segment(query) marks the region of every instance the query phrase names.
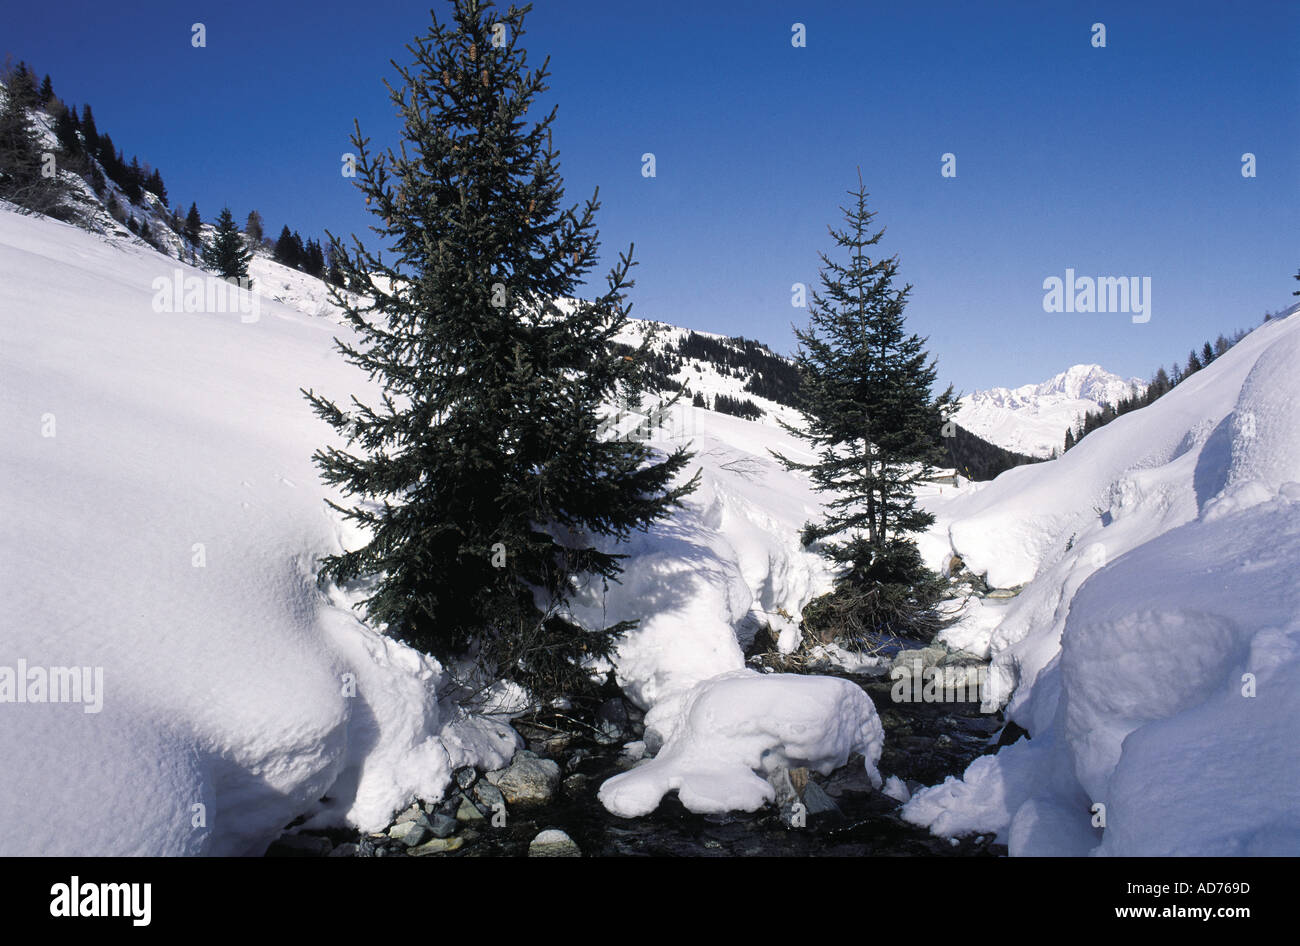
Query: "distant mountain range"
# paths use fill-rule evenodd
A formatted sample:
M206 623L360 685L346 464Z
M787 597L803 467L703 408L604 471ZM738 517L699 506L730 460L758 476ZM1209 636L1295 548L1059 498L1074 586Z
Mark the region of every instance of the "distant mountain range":
M1125 379L1094 364L1073 366L1042 383L1025 385L1015 388L998 387L963 397L956 421L964 427L996 445L1015 452L1046 459L1062 448L1065 434L1085 413L1116 402L1136 389L1140 393L1145 391L1146 384L1137 378Z

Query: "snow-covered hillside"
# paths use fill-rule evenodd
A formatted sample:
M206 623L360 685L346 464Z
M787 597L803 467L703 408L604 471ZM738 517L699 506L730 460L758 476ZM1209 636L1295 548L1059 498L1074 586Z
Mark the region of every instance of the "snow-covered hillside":
M1062 449L1065 432L1089 411L1098 411L1107 404L1113 404L1132 394L1134 387L1141 393L1146 385L1138 379L1126 380L1096 365L1076 365L1044 382L1024 385L1013 389L999 387L965 396L955 419L964 427L988 441L1014 452L1045 458Z
M949 642L992 655L995 693L1032 737L972 763L963 780L952 779L912 798L904 816L944 834L997 831L1014 854L1300 854L1300 746L1293 729L1300 712L1300 373L1300 316L1266 323L1164 397L1095 431L1058 461L1010 470L985 488L929 501L941 519L927 549L934 562L953 554L993 586L1025 588L990 621L969 621L949 632ZM1105 830L1093 826L1095 805L1104 805Z
M310 454L331 439L297 390L308 385L334 398L374 393L330 344L342 327L319 281L260 257L254 264L256 303L241 310L165 311L172 280L207 276L146 246L0 210L0 497L7 512L2 548L11 592L0 660L0 854L260 853L291 818L377 830L415 797L440 798L456 765L501 766L518 744L504 717L476 715L437 697L442 667L358 623L347 594L315 587L315 559L357 540L328 509ZM977 760L962 778L915 794L904 816L939 833L997 832L1016 854L1300 853L1300 752L1289 728L1300 710L1300 381L1300 316L1269 322L1155 403L1098 429L1060 460L1011 470L989 483L929 487L922 500L939 518L920 546L936 569L963 568L1020 594L1009 601L977 598L944 637L952 647L993 657L993 695L1034 737ZM652 761L608 783L600 798L619 815L647 811L670 789L699 811L752 807L771 799L763 771L780 764L829 770L857 751L876 785L884 735L870 701L838 679L758 674L745 668L743 644L766 623L793 650L802 606L831 585L825 561L798 544L799 527L820 513L820 497L767 453L810 459L804 445L774 423L786 408L748 393L767 413L755 422L682 403L648 428L662 447L691 439L701 485L674 517L631 539L623 583L587 588L572 609L588 621L641 620L616 653L615 678L643 709ZM686 357L674 377L702 394L743 393L747 378L733 367ZM78 703L47 701L59 668L89 668ZM678 346L688 330L636 322L627 341L658 328L662 352ZM44 674L41 703L23 670ZM1091 827L1095 804L1105 805L1106 830ZM67 811L78 811L77 832L65 831Z
M0 664L8 668L91 668L102 674L101 706L14 701L13 677L0 720L0 852L7 854L257 854L298 813L377 826L415 792L437 792L455 765L498 762L514 751L515 737L508 727L468 717L430 696L440 671L428 660L363 628L342 601L329 602L314 588L314 556L339 546L340 528L327 514L310 455L329 433L310 420L297 387L307 382L340 394L360 388L329 348L336 326L264 299L256 322L238 312L157 312L154 280L205 275L133 242L112 242L64 224L0 211L0 422L5 569L10 587ZM73 809L78 812L76 833L60 827Z
M316 590L315 559L356 540L330 512L310 454L331 439L298 390L307 384L332 397L374 394L333 349L332 337L347 330L320 307L321 284L263 259L254 264L256 299L229 311L164 311L173 279L202 280L208 275L140 245L0 209L0 410L0 498L8 511L3 542L10 594L0 668L0 854L258 854L296 815L307 814L313 827L344 822L376 830L415 797L438 799L456 765L499 766L516 747L516 734L498 719L473 716L434 697L443 672L436 663L361 626L343 593ZM693 438L703 483L678 516L631 543L625 583L595 590L574 606L608 620L637 617L644 622L619 651L618 674L631 696L651 711L648 723L661 742L670 741L697 684L724 673L746 675L740 643L767 621L794 647L800 606L829 585L823 560L798 546L797 529L820 508L810 489L767 456L768 445L801 457L801 445L769 425L683 405L654 432L666 441ZM16 701L22 668L88 668L102 673L101 706ZM872 708L831 696L825 703L847 715L820 721L833 729L870 731ZM728 785L753 797L743 768ZM78 831L63 831L65 812L78 810ZM833 754L854 743L818 743Z

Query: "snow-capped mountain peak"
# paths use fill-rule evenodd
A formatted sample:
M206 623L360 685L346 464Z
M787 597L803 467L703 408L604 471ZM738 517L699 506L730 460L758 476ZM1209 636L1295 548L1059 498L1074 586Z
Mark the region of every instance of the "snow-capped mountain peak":
M962 397L958 421L969 430L1004 448L1034 456L1047 457L1062 446L1065 433L1086 411L1095 411L1131 395L1135 388L1140 393L1145 390L1145 384L1137 378L1124 379L1096 364L1077 364L1041 383L1024 385L1014 388L997 387Z

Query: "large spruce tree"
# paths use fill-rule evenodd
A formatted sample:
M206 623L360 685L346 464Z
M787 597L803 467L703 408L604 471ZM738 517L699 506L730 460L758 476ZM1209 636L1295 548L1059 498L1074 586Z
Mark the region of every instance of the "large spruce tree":
M664 456L637 441L610 437L602 427L605 404L618 395L635 398L640 356L615 353L612 342L626 320L631 254L621 255L598 299L570 303L597 262L596 195L582 205L566 206L551 129L555 111L531 122L526 112L545 87L546 69L529 70L520 42L527 7L496 15L488 3L457 0L449 25L438 21L408 48L415 62L397 68L403 83L389 93L406 126L401 147L374 154L356 126L357 181L390 256L372 253L354 236L350 251L331 234L331 254L352 294L334 293L358 339L336 342L344 357L383 385L381 403L342 405L305 391L317 413L348 439L349 452L329 446L314 455L325 480L359 501L350 508L334 507L368 531L368 543L322 560L323 579L368 581L367 618L393 635L450 663L463 657L478 681L512 678L540 697L581 687L591 659L608 656L627 624L582 628L564 609L577 582L618 579L621 557L601 541L617 541L667 515L696 482L674 483L690 458L684 446Z
M821 636L857 638L876 631L927 638L938 624L933 608L942 584L924 565L911 535L929 526L934 518L915 504L915 486L933 475L940 434L955 403L951 387L936 398L932 393L937 370L924 349L924 339L905 331L904 310L912 286L895 287L899 259L874 254L885 230L872 231L866 191L860 180L849 207L841 208L847 227L829 228L832 239L848 258L839 260L822 253L821 290L811 293L809 328L795 330L800 345L796 360L801 376L804 424L786 427L811 445L818 460L804 464L774 453L786 467L808 473L816 489L830 493L825 521L805 525L803 543L816 543L838 568L834 592L805 611L805 621Z
M251 281L248 276L248 266L252 258L252 252L245 244L244 236L228 207L221 211L216 224L216 229L211 242L203 247L202 256L205 265L227 280L241 280L244 288L251 288Z

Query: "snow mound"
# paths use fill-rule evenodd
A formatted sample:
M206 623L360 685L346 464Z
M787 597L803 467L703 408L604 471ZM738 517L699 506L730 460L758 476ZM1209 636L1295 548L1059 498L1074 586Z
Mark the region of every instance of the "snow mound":
M1159 401L1094 432L1061 460L1005 474L983 490L942 506L953 551L996 584L1028 583L987 638L995 684L1013 717L1033 737L973 762L964 775L917 793L902 811L905 818L942 835L997 831L1014 855L1216 855L1300 853L1300 746L1293 733L1300 709L1300 440L1300 318L1267 323Z
M878 788L882 783L877 767L883 746L883 729L872 702L856 684L838 678L740 671L705 681L692 689L676 718L666 726L664 746L656 757L604 782L598 796L608 811L623 817L635 817L653 812L667 792L677 789L682 805L697 813L719 813L733 810L752 811L773 800L776 792L762 775L783 767L807 766L826 774L845 764L853 753L863 754L867 773Z
M819 498L804 479L783 469L767 452L768 445L801 459L808 454L793 437L763 425L681 404L671 429L650 444L665 451L689 440L694 457L683 478L700 471L700 485L671 517L609 549L627 556L619 583L593 583L579 594L571 610L587 627L627 620L638 620L640 625L620 642L613 665L621 688L645 710L664 702L678 707L686 692L702 681L745 666L743 649L764 625L770 626L787 654L799 645L801 607L831 588L831 575L822 556L800 546L799 529L822 512Z
M310 383L336 397L359 388L356 373L331 350L338 327L266 299L256 320L236 311L164 312L155 305L155 280L209 275L133 242L120 244L57 222L0 211L0 500L6 510L4 541L9 613L0 644L0 855L259 854L295 816L374 831L415 795L438 798L457 764L500 765L516 747L513 730L435 701L443 673L437 665L359 624L347 598L328 599L314 585L315 560L340 548L340 532L310 458L331 434L312 414L297 387ZM15 703L3 680L21 659L30 668L89 668L103 673L101 712L65 703Z

